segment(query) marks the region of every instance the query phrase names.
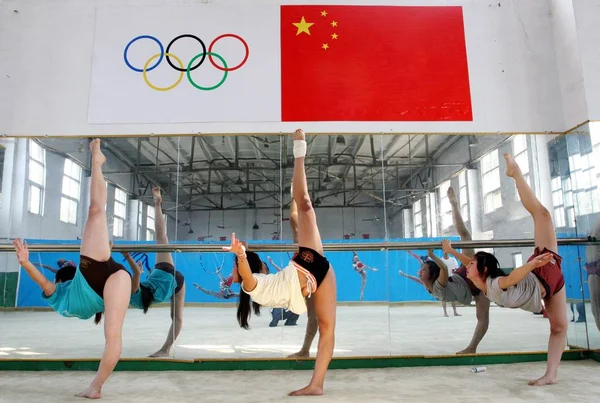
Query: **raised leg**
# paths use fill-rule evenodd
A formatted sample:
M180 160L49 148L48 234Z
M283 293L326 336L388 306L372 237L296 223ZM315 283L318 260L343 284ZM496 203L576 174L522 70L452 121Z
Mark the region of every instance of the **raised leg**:
M290 224L292 232L294 243L298 243L298 208L296 203L292 198L290 206ZM293 197L293 193L292 196Z
M555 228L553 224L551 216L549 212L540 202L535 195L533 191L526 181L518 165L510 155L505 153L504 156L507 166L506 175L514 179L522 204L532 217L534 221L534 236L535 246L542 250L545 248L558 254L558 249Z
M91 171L90 202L88 217L84 227L80 250L81 255L86 256L98 261L105 261L109 260L111 252L109 242L108 228L105 207L107 200L107 194L106 183L103 176L102 167L106 160L100 148L100 139L95 139L89 143L92 156Z
M152 190L154 198L155 206L155 228L156 244L169 244L166 225L163 214L162 209L162 197L160 189L161 188L155 187ZM173 265L172 253L168 252L156 252L156 263L160 263L165 262Z
M468 241L472 240L472 236L465 223L463 218L457 198L452 187L449 187L447 193L452 209L453 223L462 241ZM462 252L465 255L471 258L474 256L474 249L470 248L471 249L463 249Z
M316 215L312 205L308 191L305 170L305 156L295 158L293 178L293 198L297 206L298 214L298 245L310 248L323 255L323 249L319 230L317 224ZM294 133L294 140L301 140L305 141L305 133L300 129Z

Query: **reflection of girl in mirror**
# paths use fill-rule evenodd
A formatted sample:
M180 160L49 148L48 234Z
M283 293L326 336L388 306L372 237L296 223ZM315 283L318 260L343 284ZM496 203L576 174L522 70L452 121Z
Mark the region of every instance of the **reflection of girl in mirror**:
M221 272L223 266L217 267L216 273L220 280L219 288L220 288L219 292L209 290L204 288L196 283L192 284L198 289L208 295L221 299L227 300L231 298L236 298L240 295L232 291L231 286L233 282L233 276L228 276L226 279Z
M272 320L269 325L269 327L276 327L280 321L285 320L284 326L293 326L297 325L298 315L291 311L283 308L272 308L271 312ZM278 273L284 269L276 264L270 256L267 256L268 261L274 266Z
M363 264L355 251L353 251L353 255L352 264L353 268L361 277L361 282L360 301L363 302L364 300L364 292L366 285L367 278L366 271L368 269L376 272L379 270Z
M408 276L400 271L401 275L422 283L431 294L437 299L443 301L458 302L468 306L474 299L476 304L476 313L477 323L471 340L468 346L456 354L475 354L479 344L487 332L489 325L489 310L490 302L467 277L467 270L465 265L469 264L474 254L474 249L463 249L463 253L454 255L462 264L458 269L454 270L451 276L444 260L436 257L430 252L431 259L426 259L430 262L424 262L418 274L419 278ZM453 216L453 223L462 241L471 241L472 237L464 222L457 199L451 186L447 194L451 205ZM444 243L442 243L444 257L452 253L448 248L444 249Z
M19 262L31 277L43 290L42 296L56 312L63 316L87 319L95 316L95 323L99 323L104 312L105 347L96 376L88 388L77 396L97 399L101 397L101 388L112 372L120 357L122 346L122 327L129 302L131 286L131 277L125 268L112 259L109 243L108 227L105 206L107 199L107 190L102 171L102 166L106 160L100 149L100 140L96 139L90 142L92 157L89 216L84 227L80 250L80 262L78 268L68 264L57 271L55 283L49 281L30 263L27 244L18 238L13 242Z
M449 257L445 252L442 259L447 269L448 275L452 276L456 270L458 264L454 258ZM428 261L432 261L432 259L427 256L419 256L410 250L407 252L421 263L424 263ZM401 270L399 270L399 274L404 277L423 285L423 282L418 278L414 276L409 275L405 273ZM453 309L454 316L462 316L457 312L456 301L451 301L451 305ZM446 301L442 300L442 305L445 318L448 317Z
M562 354L565 347L568 322L567 316L565 282L561 269L561 257L557 254L558 250L556 235L551 216L547 209L541 204L524 178L518 165L510 155L504 154L507 167L506 174L514 179L522 204L531 215L534 222L534 234L535 248L533 253L526 264L514 270L507 276L499 267L499 263L493 255L486 252L478 252L468 266L468 278L494 302L502 307L517 308L536 313L542 311L542 299L544 299L550 325L550 335L548 349L548 357L546 373L541 378L529 382L529 385L541 386L555 383ZM458 257L456 252L452 250L452 254ZM446 247L451 250L448 241Z
M171 252L157 252L156 261L154 268L143 282L139 282L143 268L135 262L129 253L123 253L134 273L131 290L131 305L136 308L142 309L146 314L152 303L161 303L170 300L170 313L172 322L165 342L161 348L149 357L164 357L169 355L170 351L182 328L184 303L185 299L185 285L184 278L181 272L175 270ZM168 244L167 231L162 211L162 198L160 189L156 186L152 191L155 203L155 235L157 244Z
M588 276L587 279L590 293L591 307L595 322L598 329L600 332L600 246L594 245L586 248L586 255L587 261L586 268ZM600 240L600 218L594 228L591 236L597 240Z
M304 296L314 300L314 305L319 327L319 340L314 372L309 385L302 389L291 393L291 395L321 395L327 369L334 350L334 336L336 313L336 287L335 274L328 261L323 255L323 248L314 210L309 196L304 164L306 149L305 133L299 129L294 134L294 145L293 149L295 161L292 184L294 197L298 210L298 240L299 250L284 270L275 274L258 274L264 271L263 263L251 252L247 252L241 243L232 235L231 247L223 248L236 254L234 269L234 281L242 279L238 316L239 325L247 329L250 312L250 296L256 302L264 306L284 307L299 315L308 311Z

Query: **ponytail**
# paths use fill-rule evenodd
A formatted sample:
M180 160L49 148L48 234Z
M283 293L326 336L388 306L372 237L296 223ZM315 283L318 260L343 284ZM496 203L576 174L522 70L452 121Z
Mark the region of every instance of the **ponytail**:
M251 315L250 295L240 289L237 311L237 319L240 326L245 329L249 329L249 325L248 321ZM246 253L246 257L252 273L261 273L264 264L255 252L247 251ZM255 315L260 316L260 304L252 301L252 305ZM238 259L236 256L235 260L238 265Z

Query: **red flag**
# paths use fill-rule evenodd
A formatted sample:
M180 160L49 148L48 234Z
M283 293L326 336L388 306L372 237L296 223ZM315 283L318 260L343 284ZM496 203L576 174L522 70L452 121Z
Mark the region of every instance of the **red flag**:
M462 7L345 6L281 6L281 53L282 121L472 121L472 115Z

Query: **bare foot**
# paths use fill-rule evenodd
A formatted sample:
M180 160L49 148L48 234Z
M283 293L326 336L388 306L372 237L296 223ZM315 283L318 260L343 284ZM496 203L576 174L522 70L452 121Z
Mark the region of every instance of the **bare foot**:
M314 396L322 395L323 393L323 388L309 385L308 386L302 389L291 392L287 395L292 396L307 396L311 395Z
M308 358L310 357L310 353L309 352L305 352L301 350L301 351L295 353L288 356L287 358Z
M75 396L80 397L92 399L100 399L101 397L101 390L91 386L84 391Z
M297 129L294 133L293 135L293 139L296 140L305 140L305 136L306 138L304 131L301 129Z
M461 315L456 312L454 312L454 316L458 317L461 316L463 315Z
M155 202L160 204L162 201L161 191L159 187L153 187L152 192Z
M544 376L536 380L530 381L528 383L529 386L541 386L554 384L558 381L557 380L556 376L554 376L544 375Z
M450 316L446 313L444 313L444 317L448 317Z
M168 357L169 355L169 353L161 350L158 351L150 355L149 357L157 358L164 357Z
M507 176L515 178L516 176L521 174L520 168L511 155L507 153L504 153L504 157L506 162L507 169L506 167L506 174Z
M92 153L92 158L93 162L103 165L106 161L106 158L102 152L100 147L101 143L100 139L95 139L90 142L90 149Z
M451 204L456 204L457 202L456 196L454 191L452 187L449 187L447 191L447 195L449 200Z
M458 352L456 352L457 355L474 354L476 353L476 350L474 349L467 348Z

